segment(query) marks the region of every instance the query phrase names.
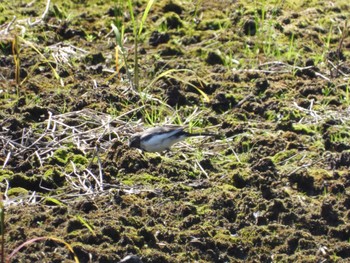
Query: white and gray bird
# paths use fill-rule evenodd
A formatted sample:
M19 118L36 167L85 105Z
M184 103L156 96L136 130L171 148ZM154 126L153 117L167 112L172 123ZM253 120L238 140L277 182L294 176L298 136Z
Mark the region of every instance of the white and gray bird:
M150 128L142 132L136 134L132 136L129 140L129 146L131 147L138 148L144 151L151 152L162 152L166 150L169 150L172 145L185 139L189 137L202 136L211 136L218 137L218 134L206 133L191 133L184 131L184 127L178 126L161 126L157 127Z

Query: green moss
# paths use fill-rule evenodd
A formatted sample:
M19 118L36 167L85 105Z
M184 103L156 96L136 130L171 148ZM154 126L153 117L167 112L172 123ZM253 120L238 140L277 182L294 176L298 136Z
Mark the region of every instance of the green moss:
M83 166L88 164L89 162L89 160L84 156L79 154L77 155L73 155L72 160L74 164L78 164L83 165Z
M222 184L218 186L219 189L225 192L226 191L233 192L231 191L236 191L237 189L237 188L230 184Z
M283 121L298 121L303 117L301 113L297 110L292 108L286 107L283 108L283 107L279 109L278 114L279 115L284 117L280 120Z
M212 209L211 210L210 205L206 204L204 205L198 206L197 209L197 214L200 215L205 215L211 213Z
M254 240L260 236L264 236L269 234L269 232L266 226L258 226L260 227L254 226L249 226L239 230L239 232L240 240L245 243L252 243L253 241ZM246 215L243 215L243 219L245 216Z
M21 187L13 187L15 188L11 188L9 189L7 194L9 195L7 196L15 196L26 195L28 194L28 190L25 189Z
M232 243L236 243L239 239L239 238L234 236L227 230L218 230L215 236L213 237L215 241L222 243L226 243L227 242Z
M44 174L44 178L49 178L56 174L57 173L56 169L51 167L49 168L46 167L45 170Z
M149 248L144 248L146 249L142 249L142 253L139 254L141 254L146 258L154 258L158 259L155 261L160 262L174 262L174 255L169 255L168 253L162 252L158 250L156 250ZM188 259L188 257L185 258ZM187 252L186 255L188 254Z
M53 162L59 164L63 165L67 163L68 161L68 154L69 152L67 148L60 148L62 149L57 149L54 153L51 159Z
M57 149L51 158L50 163L52 164L67 165L71 160L74 164L83 166L88 164L90 162L89 161L86 157L81 154L75 152L81 152L74 148L74 146L71 147L67 148L65 148Z
M270 121L274 121L278 119L278 117L276 111L272 110L268 110L266 111L264 116L266 120Z
M226 19L206 19L202 21L201 21L197 28L200 30L217 30L229 28L231 25L231 24L230 20Z
M319 181L330 179L333 177L333 172L331 171L319 168L315 169L310 168L309 170L308 168L308 174L314 178L316 179L314 180L321 180Z
M190 171L187 173L187 177L190 178L194 179L198 177L199 176L198 172L194 171Z
M293 150L287 150L279 152L278 153L274 155L272 159L273 163L279 163L285 160L298 153L299 152L295 149L291 149Z
M136 229L142 228L143 224L140 217L134 216L135 217L131 216L124 217L126 216L122 216L118 218L122 224L128 228L128 232L132 234L132 236L137 236L137 232Z
M64 172L63 174L57 167L46 166L41 169L45 171L43 177L42 176L43 182L45 185L46 183L46 187L53 188L57 188L57 186L61 186L65 180Z
M122 183L130 186L138 184L146 184L162 183L166 184L170 182L169 179L166 178L161 176L155 176L147 173L143 173L143 174L128 175L128 177L122 179Z
M293 128L296 133L308 135L314 135L317 131L318 127L315 125L311 124L307 124L295 123L294 125L293 123Z
M40 182L40 178L37 176L31 175L33 176L28 176L22 173L17 173L12 176L6 179L8 180L11 187L22 187L26 189L36 189Z
M3 180L12 178L14 175L15 174L11 171L6 169L0 169L0 182L4 181Z
M328 129L328 130L330 141L334 143L349 143L350 133L346 127L332 127Z
M313 0L307 3L288 1L284 2L232 1L224 6L221 1L177 1L181 12L164 14L162 6L175 0L157 1L152 8L141 33L137 55L133 41L132 23L126 1L58 1L49 10L49 19L63 21L58 29L49 31L51 27L35 27L23 36L43 54L38 54L21 39L20 43L21 73L23 84L17 92L13 84L13 65L11 41L2 50L10 57L3 66L4 85L0 85L0 119L4 120L2 133L18 144L25 135L29 144L40 138L33 147L40 147L54 140L65 148L38 159L33 150L14 144L6 144L0 158L2 163L11 147L17 147L24 155L12 154L6 166L10 171L0 169L1 187L5 189L7 179L14 195L30 191L42 191L41 186L52 189L48 195L69 201L81 192L67 183L64 175L73 171L73 162L78 174L82 174L89 162L93 163L92 172L96 172L97 156L92 159L94 148L86 148L87 156L69 142L72 131L62 123L86 132L101 133L101 148L109 150L99 154L109 192L91 200L77 200L68 210L59 200L47 198L35 206L11 207L9 230L15 234L9 241L8 247L16 246L18 222L23 225L26 237L33 233L42 236L53 230L63 239L68 240L78 254L87 252L94 261L117 262L129 253L140 255L148 262L207 262L269 259L272 253L277 261L300 262L318 259L302 247L297 247L295 253L286 253L301 237L310 240L309 228L293 217L301 216L292 204L302 204L308 219L325 198L330 198L335 211L344 220L347 211L338 211L346 201L337 190L349 173L346 166L349 135L346 111L349 96L348 85L340 71L328 68L324 61L330 60L338 68L340 61L332 61L332 53L340 53L349 58L349 52L345 47L336 52L342 37L344 17L349 5L343 0L332 6ZM180 143L167 153L157 154L141 153L126 146L127 137L138 130L139 120L149 124L176 123L192 127L192 123L226 136L217 140L201 138L185 141L199 150L194 151ZM285 186L272 189L274 196L286 202L288 210L278 216L278 202L265 196L272 187L266 175L258 171L252 172L252 165L263 157L271 158L279 173L272 184ZM3 23L8 24L16 11L19 19L39 17L46 1L31 6L19 5L6 8L17 1L5 0ZM64 63L51 63L60 77L56 79L45 58L51 61L56 50L49 48L59 39L68 39L77 54ZM120 20L120 30L125 29L123 42L128 49L128 65L113 51L114 36L106 35L115 20ZM293 185L288 186L288 174L299 173L304 164L313 164L306 167L305 181L315 190L310 197ZM23 122L23 113L31 118L30 110L35 104L54 114L49 120ZM71 216L84 210L87 222L95 225L96 238L81 223L68 232ZM133 74L136 54L140 68L140 87L134 90L128 87L133 81L127 79L127 68ZM169 33L169 41L158 46L149 45L148 40L156 29ZM260 212L269 219L269 225L279 225L272 231L257 225L253 212ZM99 52L108 57L103 65L94 65L94 58L83 59L90 54L78 51L85 50L92 54ZM134 0L135 18L139 21L147 1ZM318 192L323 180L329 181L333 189L325 197ZM203 166L208 174L207 179L195 164L196 160L211 160ZM313 63L331 82L320 76L311 77ZM321 117L320 123L312 122L308 105ZM129 192L127 187L118 187L119 181L138 188L140 192ZM21 253L17 261L33 260L34 254ZM121 237L104 235L103 231L111 232L116 224ZM110 132L122 142L115 145L107 139ZM326 236L319 235L309 243L325 243ZM246 34L244 26L251 24L257 35ZM170 70L169 75L162 75L166 70L190 68L196 73ZM339 121L326 124L322 121L327 114ZM323 101L321 88L326 85L330 96ZM255 85L259 79L267 79L270 87ZM146 241L154 234L158 240L156 244ZM208 95L208 102L191 84ZM117 63L119 74L103 70L115 68ZM60 179L67 185L53 189ZM22 95L29 107L20 106ZM327 146L328 141L345 144ZM309 176L316 181L312 184L307 180ZM274 230L280 239L273 240ZM60 136L66 128L66 139ZM53 257L61 262L57 252ZM90 211L93 204L98 210ZM112 119L104 113L114 114ZM296 181L303 183L303 176ZM70 110L70 114L58 114ZM326 162L318 161L323 156ZM297 8L303 12L292 12ZM340 235L343 229L340 221ZM12 173L20 170L23 174Z
M186 184L181 183L177 185L177 189L180 191L187 192L193 190L193 187L190 186Z

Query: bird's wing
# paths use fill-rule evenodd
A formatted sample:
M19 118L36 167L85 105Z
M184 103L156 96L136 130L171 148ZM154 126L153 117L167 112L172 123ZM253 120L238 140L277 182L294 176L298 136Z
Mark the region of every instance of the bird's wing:
M158 126L160 127L156 127L150 128L141 133L141 137L143 138L148 137L151 135L155 135L158 134L174 132L175 133L171 133L174 134L183 130L184 128L185 127L177 126Z

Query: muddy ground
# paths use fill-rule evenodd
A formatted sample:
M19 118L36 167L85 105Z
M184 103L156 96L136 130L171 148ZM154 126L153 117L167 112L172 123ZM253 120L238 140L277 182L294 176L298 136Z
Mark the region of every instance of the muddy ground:
M0 182L4 209L4 254L14 262L74 262L74 255L62 242L67 242L80 262L118 262L128 255L135 257L124 262L277 262L350 262L350 256L350 106L350 47L349 26L350 4L346 1L199 1L156 1L145 21L138 44L139 86L131 85L127 70L134 77L135 46L132 21L128 7L124 1L52 1L45 12L46 1L15 1L5 0L0 3ZM177 144L166 153L145 153L128 147L128 138L133 133L158 124L186 125L190 130L220 133L220 138L193 138ZM120 50L116 55L117 42L110 23L125 29L123 44L127 61L126 66ZM133 0L135 17L139 24L147 2Z

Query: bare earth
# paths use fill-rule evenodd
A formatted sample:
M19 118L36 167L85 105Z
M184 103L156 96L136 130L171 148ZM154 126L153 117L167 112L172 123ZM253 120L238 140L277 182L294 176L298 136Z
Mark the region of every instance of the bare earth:
M126 70L134 77L135 46L132 21L126 1L52 1L45 12L46 1L17 1L3 0L0 4L0 183L4 209L4 249L2 256L11 257L11 262L75 262L74 255L81 262L119 262L128 255L135 255L124 262L350 262L350 47L349 26L350 4L346 1L207 1L161 0L153 4L143 26L138 45L139 87L132 86ZM177 144L168 153L143 153L127 146L130 135L147 127L160 124L180 124L195 132L216 132L221 138L193 138ZM110 23L125 29L123 43L127 60L125 65L121 50L116 54L117 42ZM132 1L135 17L139 24L147 3L143 1Z

